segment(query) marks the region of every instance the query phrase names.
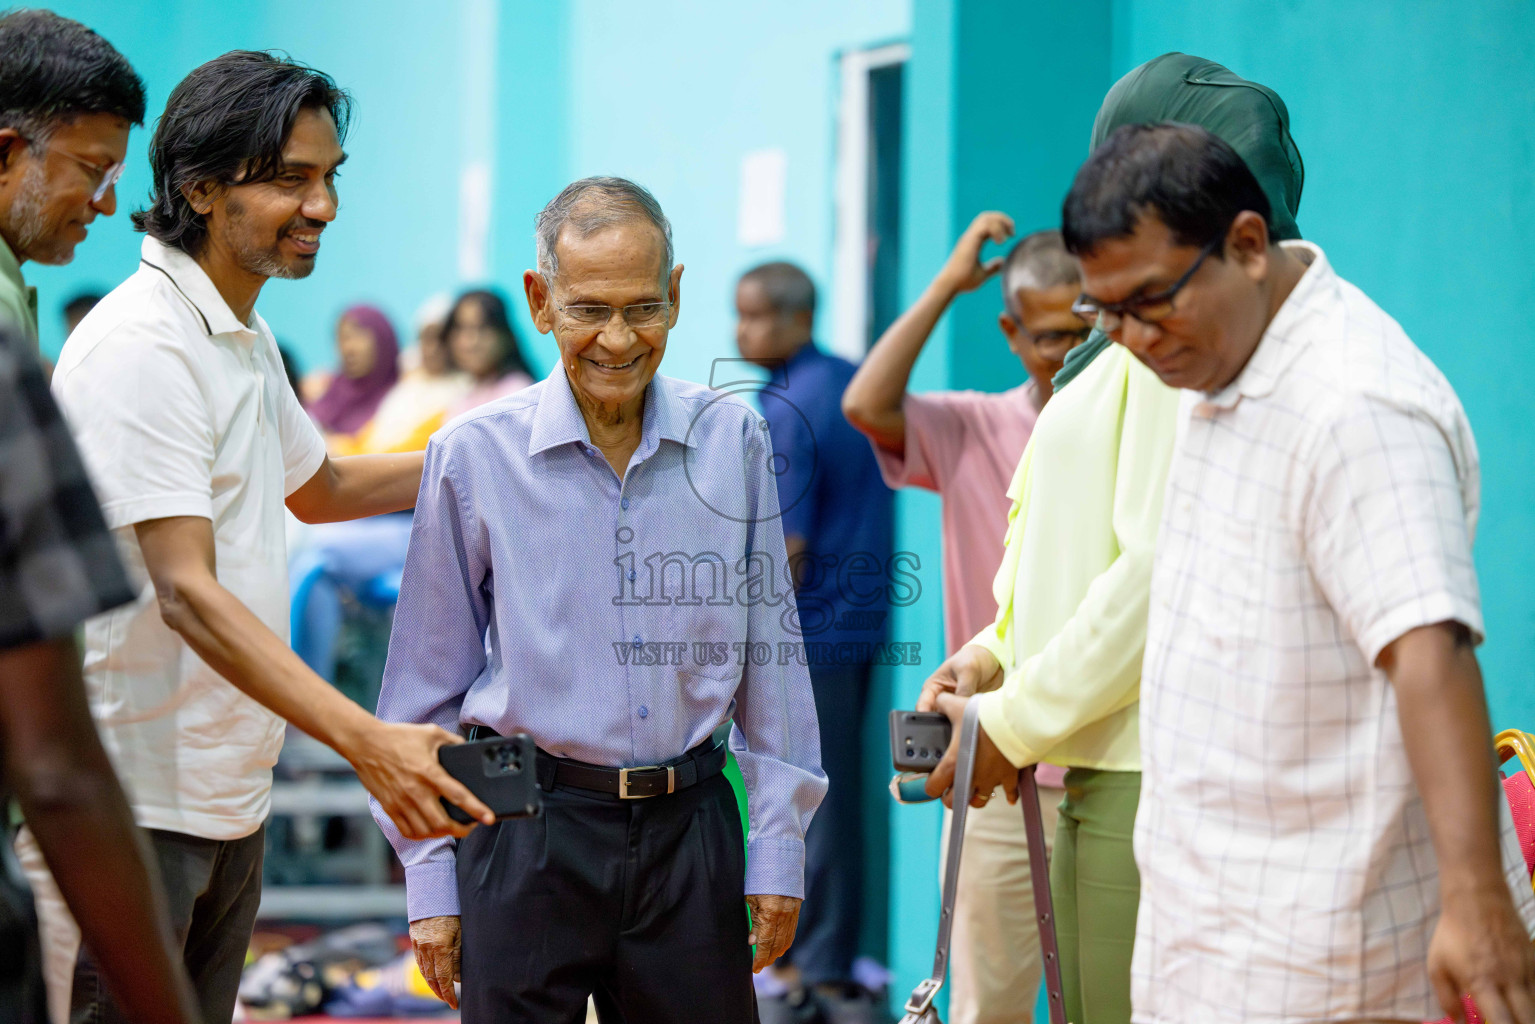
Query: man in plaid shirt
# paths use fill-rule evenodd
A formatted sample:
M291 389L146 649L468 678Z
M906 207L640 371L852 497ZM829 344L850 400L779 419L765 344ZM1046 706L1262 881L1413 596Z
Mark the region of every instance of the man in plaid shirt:
M134 598L82 466L26 336L6 326L0 330L0 754L3 758L0 792L15 795L26 821L104 973L133 1020L186 1024L199 1019L148 861L129 807L97 734L87 705L73 633L82 620ZM41 981L34 936L25 935L29 964L4 964L0 979L0 1019L42 1022ZM30 903L10 874L0 869L0 931L30 926Z
M1488 713L1474 648L1483 631L1471 545L1479 507L1479 461L1468 421L1451 385L1388 315L1335 272L1319 246L1274 240L1271 206L1248 167L1225 142L1191 124L1122 127L1081 168L1063 209L1063 237L1084 268L1079 310L1184 396L1153 571L1141 700L1143 783L1134 847L1143 882L1132 973L1133 1019L1140 1024L1206 1021L1278 1023L1420 1021L1443 1010L1459 1018L1461 994L1472 994L1489 1024L1535 1023L1535 901L1495 770Z

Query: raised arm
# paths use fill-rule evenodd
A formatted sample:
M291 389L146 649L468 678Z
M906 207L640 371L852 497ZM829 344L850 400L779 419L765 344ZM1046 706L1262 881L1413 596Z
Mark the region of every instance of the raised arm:
M356 768L360 781L383 805L404 834L418 838L466 834L469 829L450 820L437 799L441 794L487 824L494 819L489 809L442 769L436 758L438 747L463 740L435 726L382 723L310 670L294 652L216 578L213 524L200 516L179 516L136 523L135 528L147 569L155 587L163 620L209 665L246 694L342 754Z
M866 356L843 394L842 411L851 424L882 448L897 454L905 454L906 423L902 406L912 369L940 317L958 294L974 290L999 271L1003 263L1001 256L982 263L979 255L986 241L1003 242L1014 234L1013 220L1000 212L984 212L974 219L959 240L946 263L914 305L902 314L885 332Z

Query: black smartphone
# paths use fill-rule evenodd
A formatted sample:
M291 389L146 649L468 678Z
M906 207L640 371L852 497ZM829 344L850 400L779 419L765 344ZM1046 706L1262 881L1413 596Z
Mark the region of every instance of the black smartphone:
M894 710L889 713L890 737L893 764L896 770L925 773L936 768L952 738L952 726L947 716L938 712L923 712Z
M498 820L534 816L541 812L542 793L537 780L535 743L527 733L519 733L509 738L497 737L441 747L438 753L439 761L449 774L462 783L494 812ZM476 821L446 798L439 798L451 818L460 823L470 823Z

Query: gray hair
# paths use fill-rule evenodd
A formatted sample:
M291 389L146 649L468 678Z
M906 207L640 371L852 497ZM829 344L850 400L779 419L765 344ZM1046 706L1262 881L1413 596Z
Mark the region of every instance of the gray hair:
M537 269L549 280L559 270L555 244L561 231L568 225L584 238L607 226L635 219L644 220L658 229L664 239L665 253L661 272L663 277L672 269L674 256L671 226L659 203L647 189L627 179L609 176L595 176L581 179L569 184L542 209L535 219Z
M1004 297L1009 309L1013 309L1016 293L1021 288L1039 290L1080 283L1080 270L1077 262L1066 249L1059 230L1045 230L1032 233L1019 240L1006 256L1002 271Z
M737 285L751 280L760 287L776 311L783 316L802 312L814 314L816 303L816 289L809 275L797 265L786 261L775 261L759 265L745 272L741 277Z

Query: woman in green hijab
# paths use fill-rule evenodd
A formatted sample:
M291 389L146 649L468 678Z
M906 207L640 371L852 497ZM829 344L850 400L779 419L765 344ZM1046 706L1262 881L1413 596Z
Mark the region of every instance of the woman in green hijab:
M1075 1024L1130 1024L1130 970L1140 885L1131 842L1140 774L1072 769L1068 773L1052 871L1068 1017ZM1304 178L1303 163L1290 133L1288 110L1275 91L1240 77L1216 62L1180 53L1168 53L1137 67L1112 86L1095 120L1090 147L1096 149L1113 131L1125 124L1171 121L1198 124L1225 140L1243 157L1271 200L1273 234L1280 239L1300 238L1296 219ZM1060 390L1110 346L1108 337L1096 329L1087 341L1070 353L1054 384L1063 411ZM1050 433L1036 430L1036 441L1046 444ZM1163 468L1170 451L1154 453Z
M1170 121L1197 124L1223 139L1242 156L1270 199L1275 238L1281 240L1301 238L1296 221L1304 180L1304 166L1290 132L1288 110L1275 91L1240 77L1214 61L1175 52L1156 57L1129 72L1110 89L1094 122L1089 150L1095 149L1115 130L1123 125ZM1095 331L1088 340L1070 353L1052 385L1059 390L1111 343L1105 334Z
M1140 887L1131 838L1140 794L1139 687L1155 544L1176 432L1179 397L1127 352L1097 332L1073 352L1055 381L1056 393L1040 415L1009 492L1014 504L994 591L999 607L996 623L955 654L929 679L918 707L962 714L961 695L992 687L976 696L985 753L977 759L976 789L984 795L1016 775L1016 768L1043 760L1067 768L1051 870L1067 1017L1075 1024L1129 1024L1130 974ZM1247 160L1271 199L1276 236L1293 239L1302 179L1301 161L1289 133L1287 109L1277 95L1209 61L1176 53L1156 58L1127 75L1111 89L1093 128L1095 146L1122 124L1173 120L1196 123L1224 138ZM929 780L929 793L952 784L942 765ZM984 1008L1012 1018L1017 1007Z

